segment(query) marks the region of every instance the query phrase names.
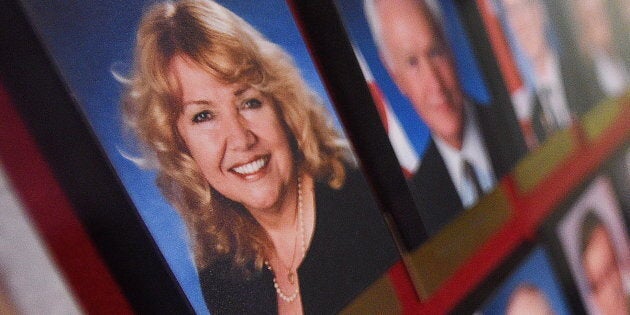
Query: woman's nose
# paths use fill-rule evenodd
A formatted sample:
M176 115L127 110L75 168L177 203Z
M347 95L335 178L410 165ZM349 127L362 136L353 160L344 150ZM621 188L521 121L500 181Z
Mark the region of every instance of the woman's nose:
M247 120L240 116L236 116L229 120L230 122L228 128L226 128L227 135L228 147L233 150L248 150L255 144L257 139L255 135L252 131Z

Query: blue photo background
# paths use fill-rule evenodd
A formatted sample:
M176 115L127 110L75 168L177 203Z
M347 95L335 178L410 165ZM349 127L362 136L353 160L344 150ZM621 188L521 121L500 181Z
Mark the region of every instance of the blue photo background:
M570 310L558 279L552 269L549 258L544 249L540 247L536 247L512 274L500 286L479 311L483 314L505 314L509 299L513 291L520 285L527 283L539 288L547 298L555 314L560 315L571 314Z
M39 1L33 0L22 0L33 25L44 43L73 96L90 124L102 147L127 190L141 217L197 313L202 314L209 313L203 300L197 275L187 243L188 237L184 226L178 215L166 202L154 184L155 173L138 168L134 163L122 156L121 152L134 153L129 137L123 137L119 103L123 86L113 76L113 71L124 75L131 67L136 30L143 11L157 1L95 0L82 1L60 0ZM310 85L324 100L327 107L331 108L324 89L286 4L282 0L266 1L250 1L224 0L219 2L245 19L272 41L282 46L294 59L303 76ZM49 108L54 108L55 104L41 104Z
M416 113L411 104L400 92L389 76L384 66L379 59L376 45L373 40L363 8L363 0L336 0L337 6L351 41L362 53L376 81L388 100L418 154L422 156L428 144L430 134L428 128ZM456 70L461 86L466 95L478 104L487 104L491 103L491 97L481 72L478 62L474 56L471 44L468 38L453 0L439 0L438 4L442 13L444 33L454 55Z

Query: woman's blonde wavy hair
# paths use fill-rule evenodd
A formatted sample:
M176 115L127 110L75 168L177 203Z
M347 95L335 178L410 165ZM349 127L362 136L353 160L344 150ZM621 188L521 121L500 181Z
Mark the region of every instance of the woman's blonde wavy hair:
M347 144L335 128L320 100L304 81L289 55L265 38L250 25L232 12L212 1L200 0L185 0L174 3L168 2L155 5L143 16L138 33L133 72L127 82L122 107L125 124L137 137L155 160L154 167L158 170L157 185L184 218L192 239L197 267L203 269L220 257L230 259L234 268L247 273L262 268L265 257L273 247L265 231L244 207L222 196L209 185L178 134L175 123L181 111L176 84L169 79L169 63L175 55L185 55L217 78L228 83L246 83L272 98L278 114L283 121L289 136L298 170L312 175L316 180L326 182L333 188L340 188L345 178L345 166L352 161Z

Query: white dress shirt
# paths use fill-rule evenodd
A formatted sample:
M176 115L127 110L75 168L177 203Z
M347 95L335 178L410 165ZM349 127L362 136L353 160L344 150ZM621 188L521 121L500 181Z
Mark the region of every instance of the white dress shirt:
M432 136L438 150L444 161L449 174L465 209L467 209L475 205L481 196L478 196L473 182L465 173L463 167L464 159L468 160L473 167L484 193L488 193L496 185L496 180L486 147L475 116L471 107L472 105L468 103L464 105L465 123L463 137L463 144L461 150L452 147L437 136Z
M536 92L544 112L552 117L556 124L558 129L566 129L571 123L571 113L569 109L559 64L557 56L551 53L545 61L544 68L542 73L536 73Z

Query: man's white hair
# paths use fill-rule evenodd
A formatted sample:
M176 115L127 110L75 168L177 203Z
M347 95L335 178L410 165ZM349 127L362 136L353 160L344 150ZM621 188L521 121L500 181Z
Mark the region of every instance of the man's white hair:
M382 31L380 18L377 7L377 2L386 1L389 0L364 0L364 11L372 36L379 52L383 58L387 67L391 66L390 56L384 43L384 35ZM443 15L437 0L407 0L419 3L422 1L426 4L429 9L430 13L437 22L438 24L442 25L443 19ZM394 34L390 34L390 36L395 36Z

